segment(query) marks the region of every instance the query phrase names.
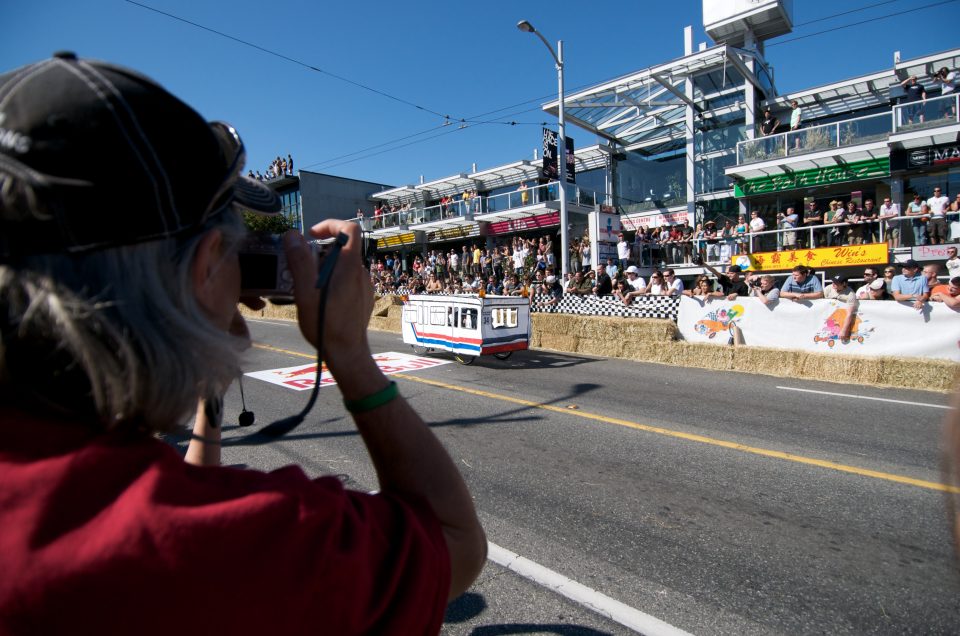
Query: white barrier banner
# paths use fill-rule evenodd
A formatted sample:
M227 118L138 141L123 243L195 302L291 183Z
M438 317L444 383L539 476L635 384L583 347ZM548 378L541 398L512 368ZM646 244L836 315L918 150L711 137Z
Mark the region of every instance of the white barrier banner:
M926 303L921 311L914 309L912 304L889 301L860 301L849 340L840 340L840 333L848 316L848 306L844 303L825 299L799 303L783 300L765 305L752 297L741 297L734 301L719 299L705 301L684 297L680 301L677 323L682 336L686 341L728 345L733 334L729 327L734 323L742 332L744 345L865 356L924 357L946 359L960 362L960 313L940 303Z

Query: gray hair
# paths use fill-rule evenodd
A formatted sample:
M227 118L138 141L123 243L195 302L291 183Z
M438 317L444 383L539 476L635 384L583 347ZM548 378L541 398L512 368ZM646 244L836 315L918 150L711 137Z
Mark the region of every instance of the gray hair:
M199 243L208 230L219 229L223 235L224 258L234 256L246 232L240 213L229 208L207 220L197 231L188 235L74 255L56 254L30 256L15 264L0 264L0 392L11 400L83 417L108 429L123 425L158 432L176 428L195 410L199 396L220 394L240 372L241 353L249 345L246 338L226 333L212 323L195 298L190 269Z

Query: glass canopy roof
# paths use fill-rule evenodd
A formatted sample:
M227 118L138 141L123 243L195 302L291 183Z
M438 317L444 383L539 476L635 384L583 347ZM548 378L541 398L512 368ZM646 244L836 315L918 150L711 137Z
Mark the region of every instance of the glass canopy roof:
M890 69L777 97L763 104L775 112L789 110L791 101L796 99L803 110L804 120L813 120L880 107L888 107L897 95L900 82L914 75L928 91L937 86L937 82L932 78L938 69L944 66L954 71L960 63L960 49L953 49L939 53L898 63ZM891 87L895 93L891 97Z
M658 145L671 140L686 137L684 129L686 108L691 106L700 117L712 117L710 96L722 95L741 88L745 79L754 84L763 95L772 94L772 86L766 86L746 63L754 58L758 65L764 65L763 59L751 52L724 45L720 45L615 79L565 97L565 118L583 128L629 149L650 145ZM694 91L692 100L685 95L685 83L688 78L693 78ZM558 104L557 99L542 108L556 116Z

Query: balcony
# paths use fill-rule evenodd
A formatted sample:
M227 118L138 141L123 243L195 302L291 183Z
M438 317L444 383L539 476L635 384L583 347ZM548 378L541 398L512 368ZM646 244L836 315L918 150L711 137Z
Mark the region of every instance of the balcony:
M399 210L374 217L355 218L373 238L384 238L417 230L434 231L474 225L480 222L493 222L537 215L559 210L560 206L558 182L546 184L491 196L475 196L465 201L461 199L426 207L408 205ZM570 184L565 188L569 211L583 213L592 211L599 205L604 205L608 203L605 195Z
M958 94L898 105L887 112L820 125L737 143L737 164L724 170L727 176L745 179L794 172L801 170L847 165L855 162L888 158L892 148L909 148L953 141L960 130L958 115Z

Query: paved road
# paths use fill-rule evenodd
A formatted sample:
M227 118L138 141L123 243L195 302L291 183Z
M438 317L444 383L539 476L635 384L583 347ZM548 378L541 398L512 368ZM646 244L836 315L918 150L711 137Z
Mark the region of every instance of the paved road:
M404 375L398 380L402 392L432 426L457 461L472 491L490 542L596 591L600 595L694 634L960 634L960 577L953 557L939 473L939 436L948 398L941 394L706 371L530 350L505 361L482 358L470 367L449 364ZM444 634L628 634L634 631L492 562L469 593L450 606ZM312 474L336 473L354 488L373 489L377 483L356 434L345 418L336 389L323 389L312 416L285 440L266 447L228 444L243 433L227 424L224 461L266 470L295 461ZM255 321L250 326L257 342L247 366L250 371L306 364L312 353L291 323ZM261 423L298 411L309 395L247 378L246 401ZM371 331L373 350L410 352L397 335ZM226 422L236 421L240 397L235 386L227 396ZM871 400L821 392L881 398Z

